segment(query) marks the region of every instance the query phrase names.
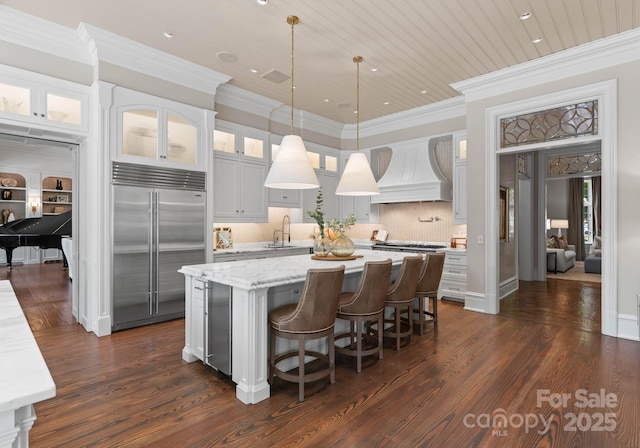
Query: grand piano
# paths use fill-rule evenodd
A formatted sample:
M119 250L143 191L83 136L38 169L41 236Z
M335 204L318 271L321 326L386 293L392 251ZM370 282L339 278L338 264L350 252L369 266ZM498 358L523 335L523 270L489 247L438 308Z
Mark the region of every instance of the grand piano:
M57 215L50 215L34 218L27 218L15 220L0 227L0 248L5 250L8 269L12 269L12 257L14 249L21 246L33 246L45 249L50 248L54 248L62 250L62 245L61 241L63 236L71 236L72 230L72 212L70 211Z

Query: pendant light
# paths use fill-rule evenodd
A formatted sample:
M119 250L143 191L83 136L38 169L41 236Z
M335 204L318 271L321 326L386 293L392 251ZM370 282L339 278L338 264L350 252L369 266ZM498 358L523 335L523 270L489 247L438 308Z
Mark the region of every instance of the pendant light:
M352 60L356 63L357 69L357 91L356 114L356 152L351 154L343 171L342 176L336 190L336 195L351 196L359 196L376 195L380 192L365 154L359 152L359 145L360 89L360 63L364 59L360 56L354 56Z
M294 27L299 21L298 16L287 16L287 22L291 27L291 135L284 136L278 151L267 176L264 185L269 188L292 189L304 189L319 188L319 183L317 177L309 159L307 153L302 137L294 135Z

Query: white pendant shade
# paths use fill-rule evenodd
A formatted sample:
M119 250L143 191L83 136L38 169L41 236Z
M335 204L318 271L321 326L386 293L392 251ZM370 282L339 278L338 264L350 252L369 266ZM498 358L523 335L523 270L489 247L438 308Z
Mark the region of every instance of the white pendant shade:
M264 185L269 188L292 189L304 189L319 188L319 183L317 177L309 159L302 138L295 135L288 135L283 138L276 156L273 162L266 179Z
M375 195L380 193L376 182L365 154L358 152L351 154L344 169L341 179L336 190L336 195L359 196Z

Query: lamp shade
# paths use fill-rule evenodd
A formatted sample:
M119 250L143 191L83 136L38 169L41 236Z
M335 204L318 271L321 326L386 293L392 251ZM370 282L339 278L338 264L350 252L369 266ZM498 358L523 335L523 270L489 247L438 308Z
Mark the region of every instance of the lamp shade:
M564 229L568 229L569 225L568 220L564 219L552 219L551 222L551 228Z
M284 137L281 143L276 157L272 164L264 184L267 188L294 189L304 189L319 188L319 183L317 177L308 157L302 138L295 135L289 135Z
M366 157L363 153L357 152L351 154L343 171L342 176L336 190L336 195L359 196L375 195L380 193L376 182Z

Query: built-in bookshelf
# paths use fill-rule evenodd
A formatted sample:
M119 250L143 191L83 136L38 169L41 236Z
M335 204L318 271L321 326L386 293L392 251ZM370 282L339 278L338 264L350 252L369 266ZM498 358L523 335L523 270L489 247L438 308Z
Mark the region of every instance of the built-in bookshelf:
M26 214L26 182L24 176L14 173L0 172L0 189L1 193L0 200L0 224L5 224L11 215L16 219L24 218Z
M42 215L55 215L72 210L73 199L72 194L72 179L64 177L45 177L42 182Z

